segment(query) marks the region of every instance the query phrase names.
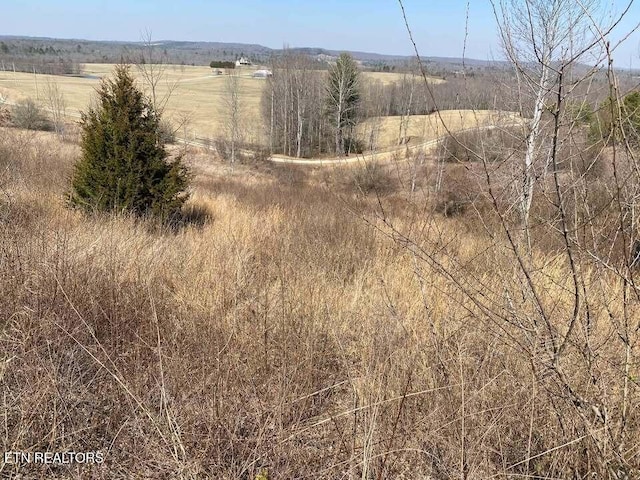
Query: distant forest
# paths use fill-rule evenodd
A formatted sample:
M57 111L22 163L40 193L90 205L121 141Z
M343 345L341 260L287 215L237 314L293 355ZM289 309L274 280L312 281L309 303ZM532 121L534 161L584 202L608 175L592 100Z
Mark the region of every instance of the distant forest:
M142 56L143 43L108 42L96 41L0 36L0 69L22 71L50 74L80 74L80 65L84 63L102 63L137 62ZM201 44L186 42L158 42L153 45L157 56L167 63L182 65L209 65L212 60L221 61L234 61L242 55L257 63L271 57L271 51L265 47L246 45L241 47L231 44L227 47L215 47L213 43L208 48Z
M100 63L137 62L142 56L143 42L90 41L86 40L42 38L30 37L0 36L0 69L33 72L47 74L78 74L82 63ZM274 57L283 55L284 49L272 49L261 45L234 43L206 42L157 41L153 43L154 54L165 63L181 65L209 65L213 62L232 62L242 57L246 58L256 65L270 65ZM348 52L366 69L376 71L400 71L408 69L409 65L415 62L415 58L410 56L398 56L359 52ZM430 57L423 60L432 75L443 75L462 69L462 59ZM287 52L306 56L315 61L323 68L336 59L341 52L315 48L288 48ZM479 71L504 67L501 63L466 59L465 63L467 70Z
M71 74L80 74L80 62L76 60L69 54L67 50L51 43L41 42L31 42L19 40L9 41L3 39L0 43L0 68L4 71L10 71L33 72L43 74L52 74L56 75Z

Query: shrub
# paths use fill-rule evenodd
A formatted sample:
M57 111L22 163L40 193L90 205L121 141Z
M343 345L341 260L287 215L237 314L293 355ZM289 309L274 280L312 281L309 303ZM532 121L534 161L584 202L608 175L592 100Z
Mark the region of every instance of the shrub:
M245 149L246 145L236 141L235 152L235 158L232 162L232 142L226 138L222 137L218 137L213 141L213 146L219 158L225 162L230 163L246 163L251 160L250 156L244 153L241 149Z
M358 191L364 194L374 192L381 194L388 192L392 187L392 179L388 173L380 164L373 162L366 162L355 167L352 177L352 182Z
M591 104L587 102L569 102L566 107L566 111L572 123L575 122L575 123L586 124L588 125L592 123L594 119L594 112L593 108Z
M23 100L19 100L13 108L11 120L14 127L32 130L39 130L48 131L52 130L52 124L43 111L31 98Z
M171 122L167 120L162 119L159 123L158 128L158 134L160 138L161 143L166 144L176 144L176 130Z
M363 141L356 138L351 137L347 137L344 141L345 147L345 153L348 154L354 153L359 154L363 153L365 149Z
M188 182L188 173L179 156L172 161L168 160L161 132L159 116L150 102L136 86L127 66L121 65L116 67L114 80L104 80L98 91L98 106L82 114L82 158L76 163L69 200L72 205L88 211L128 212L140 216L150 215L164 219L171 218L177 214L187 198L185 192Z
M231 150L229 144L225 138L219 137L214 140L214 147L217 154L220 159L226 162L230 161L231 155Z
M468 202L456 197L455 194L448 192L450 193L445 194L444 198L437 202L435 208L436 212L440 213L446 217L452 217L464 214L466 210Z
M479 157L474 153L478 151L482 138L481 131L460 132L454 136L450 134L445 137L439 146L439 157L448 162L469 162L479 160Z
M8 126L11 125L11 113L9 109L9 108L2 104L1 97L0 100L0 127Z
M560 170L570 169L573 175L575 180L583 176L588 179L593 180L601 178L607 174L608 170L608 163L605 158L607 150L602 141L594 143L580 141L576 139L570 144L566 144L560 147L558 166Z
M443 172L441 188L436 196L435 207L436 212L440 213L446 217L452 217L464 214L470 205L474 204L478 204L482 202L482 195L473 173L468 169L461 165L451 165Z
M439 145L438 154L441 159L447 162L477 162L483 159L489 162L505 161L523 146L522 135L517 129L491 129L466 131L447 135Z
M589 137L594 142L599 142L603 140L604 144L610 145L621 140L623 131L626 139L632 144L636 145L640 144L640 92L636 91L628 94L623 98L621 102L617 99L610 97L601 104L597 115L594 115L590 125ZM612 120L612 113L617 116L618 109L622 116L622 124L620 125Z

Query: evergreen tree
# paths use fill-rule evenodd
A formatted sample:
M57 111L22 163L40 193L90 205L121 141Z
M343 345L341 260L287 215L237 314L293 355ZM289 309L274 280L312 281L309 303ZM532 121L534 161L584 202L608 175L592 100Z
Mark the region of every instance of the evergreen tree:
M359 72L355 60L348 53L342 53L337 60L336 64L329 71L327 91L327 113L335 131L335 148L337 156L345 153L345 145L352 143L353 130L356 124L357 107L360 100L359 87Z
M126 212L141 216L151 215L165 220L172 218L177 213L188 196L185 191L188 185L188 173L180 157L170 161L164 146L160 125L160 118L151 103L135 85L128 66L121 65L116 67L113 80L104 80L99 88L97 106L82 114L82 158L76 163L72 181L72 190L69 196L70 204L88 211Z
M623 97L621 101L610 96L601 104L598 110L598 114L594 116L591 123L589 135L592 141L597 142L603 141L606 144L611 145L622 140L624 136L629 143L635 146L640 145L640 92L634 91Z
M623 119L626 124L626 131L632 132L633 139L637 144L640 131L640 92L635 91L626 95L623 100L623 112L624 116Z

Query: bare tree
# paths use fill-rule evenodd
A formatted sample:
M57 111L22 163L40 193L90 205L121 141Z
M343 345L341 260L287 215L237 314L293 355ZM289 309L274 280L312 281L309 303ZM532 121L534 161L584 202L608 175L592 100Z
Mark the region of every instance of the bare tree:
M63 139L65 134L64 121L66 114L66 102L63 94L60 90L57 83L48 79L47 78L45 86L45 101L52 116L53 127L56 133Z
M591 20L599 14L600 3L595 0L585 0L581 2L570 0L491 0L505 55L512 64L518 79L520 95L526 97L533 98L533 110L520 112L525 116L531 118L526 136L520 190L520 210L526 242L530 252L531 244L529 228L529 218L533 198L536 175L536 158L540 152L550 147L541 143L541 123L547 100L552 93L561 91L568 78L569 71L576 62L589 55L599 57L599 52L593 52L599 40L595 31L589 29ZM564 95L559 98L564 103ZM520 97L520 106L524 102Z
M240 82L237 74L232 70L225 80L226 84L225 109L225 124L226 139L230 149L229 156L229 160L232 164L236 162L238 149L242 142L242 129L241 131L243 112L240 91Z
M166 54L158 53L157 49L157 45L153 40L151 31L147 30L142 34L141 41L141 47L135 62L136 67L141 78L147 94L151 100L154 108L160 116L163 114L166 106L178 85L179 81L170 81L167 74L168 64L168 59Z
M408 139L408 132L409 124L413 111L414 95L416 84L415 77L412 70L407 75L406 71L400 83L401 95L401 116L399 125L398 140L398 145L405 143Z
M182 121L187 121L185 117L178 116L170 120L164 115L167 105L178 87L181 78L171 79L168 73L169 67L169 60L166 50L159 52L159 45L154 42L151 30L146 30L141 37L141 46L134 59L134 63L142 81L144 93L150 98L156 114L161 117L162 129L170 137L175 137L183 128Z
M327 150L326 136L327 132L326 117L321 113L326 93L324 87L325 73L314 69L314 65L309 58L301 55L295 55L285 48L284 53L272 60L273 77L267 79L267 85L264 91L262 101L262 114L267 131L271 151L297 157L310 156Z
M436 274L447 282L454 296L467 302L470 318L485 320L479 338L488 335L514 354L514 361L529 365L531 378L522 387L530 399L521 453L501 455L505 463L494 476L538 476L542 467L547 477L624 479L637 477L637 418L640 390L634 370L638 363L640 289L634 264L637 233L637 206L640 199L638 149L631 140L634 128L621 98L609 35L628 9L603 26L602 2L516 0L493 3L502 40L519 82L522 109L527 125L514 147L494 158L486 139L470 145L461 135L452 135L462 150L466 149L476 165L463 167L467 180L481 189L482 206L490 209L490 215L472 203L479 226L473 234L483 238L472 255L456 249L446 253L448 240L438 235L444 228L430 215L407 225L380 215L374 219L384 232L416 258L416 265L429 273L418 278L421 282ZM586 105L586 95L597 80L605 84L611 100L603 104L612 125L610 139L593 145L579 117L567 105ZM463 410L467 395L461 387L458 471L460 478L471 478L469 428ZM474 257L489 252L486 263L480 267ZM518 184L516 200L508 194L513 183ZM415 233L427 231L438 240ZM432 314L425 299L425 316ZM430 88L422 65L425 87ZM511 211L520 210L515 220ZM413 39L405 12L408 32Z
M308 62L298 57L299 61L295 62L293 78L293 89L296 100L295 114L296 120L296 157L301 158L303 136L305 128L305 123L306 113L309 106L307 90L309 77L307 68Z

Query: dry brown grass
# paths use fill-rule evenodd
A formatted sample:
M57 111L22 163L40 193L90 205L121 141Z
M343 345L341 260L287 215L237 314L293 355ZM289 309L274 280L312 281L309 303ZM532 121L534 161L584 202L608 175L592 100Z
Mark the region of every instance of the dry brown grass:
M399 141L411 145L437 139L446 135L450 132L472 129L489 125L506 125L521 121L521 117L517 113L488 110L448 110L428 115L411 115L400 135L400 128L403 118L399 116L369 118L357 126L360 138L369 139L373 134L377 148L382 149L398 145Z
M386 198L341 189L343 174L290 173L278 167L219 166L203 153L188 156L197 173L192 204L210 212L210 223L173 232L157 232L128 218L88 218L64 208L61 198L76 150L44 134L36 136L2 130L0 134L0 168L4 165L0 211L0 366L2 443L5 450L104 451L107 460L104 466L46 467L0 465L2 476L29 478L179 478L254 479L262 470L271 479L298 478L582 478L591 473L605 479L610 468L638 473L638 383L632 383L625 440L619 453L607 445L606 429L590 411L576 404L554 374L535 376L546 364L544 345L529 342L528 320L538 315L501 235L487 235L463 218L447 219L431 215L428 192L402 193ZM618 416L624 383L623 357L609 320L621 314L622 285L612 274L593 271L585 264L585 276L596 288L589 289L590 336L597 351L586 369L582 351L572 344L560 363L575 390L587 399L601 399L613 423ZM539 253L533 259L533 279L556 330L563 331L572 307L567 266L560 256ZM626 306L640 316L637 303ZM637 382L637 362L631 373Z
M388 85L393 83L397 83L412 77L411 76L403 73L381 72L363 72L363 78L368 80L379 81L384 85ZM441 84L447 82L441 78L431 77L427 77L428 82L431 84ZM411 75L417 81L423 81L422 75Z

